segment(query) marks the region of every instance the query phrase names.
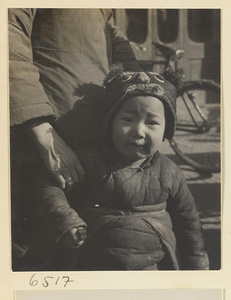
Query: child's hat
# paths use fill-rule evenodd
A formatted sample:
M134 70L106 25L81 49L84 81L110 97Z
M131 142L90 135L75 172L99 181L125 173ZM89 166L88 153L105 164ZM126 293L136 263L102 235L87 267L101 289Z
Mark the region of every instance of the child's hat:
M112 118L123 102L128 98L132 96L146 96L152 96L157 98L161 100L164 106L165 110L166 127L165 130L164 137L168 139L172 138L174 134L176 123L176 90L174 86L162 75L158 73L154 72L124 72L121 63L113 66L104 81L106 87L108 106L109 104L108 110L109 112L106 118L106 127L108 128Z

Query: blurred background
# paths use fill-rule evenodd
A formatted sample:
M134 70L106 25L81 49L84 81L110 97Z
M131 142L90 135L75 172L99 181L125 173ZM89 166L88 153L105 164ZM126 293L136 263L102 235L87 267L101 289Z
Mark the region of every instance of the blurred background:
M115 9L114 12L115 21L131 42L134 51L138 60L145 61L158 61L162 60L160 51L156 48L155 43L158 43L172 47L175 49L184 49L184 55L180 63L184 70L186 80L211 79L220 83L220 9Z
M163 56L158 45L166 46L175 49L183 49L184 53L182 57L177 63L177 67L184 69L185 81L207 79L212 80L220 84L220 49L221 45L220 36L220 9L114 9L114 15L116 23L121 29L131 42L132 47L143 69L152 70L159 72L163 71L164 66L163 62ZM221 270L221 190L220 173L205 173L199 172L188 165L177 156L166 140L163 146L162 152L166 154L180 166L186 178L189 187L195 199L203 228L206 246L210 261L210 270ZM206 142L206 148L214 151L214 145L220 152L220 137L214 141L213 135L206 134L209 138ZM220 101L215 106L216 114L220 119ZM203 157L203 150L201 146L201 151L197 155ZM193 142L189 145L193 153Z

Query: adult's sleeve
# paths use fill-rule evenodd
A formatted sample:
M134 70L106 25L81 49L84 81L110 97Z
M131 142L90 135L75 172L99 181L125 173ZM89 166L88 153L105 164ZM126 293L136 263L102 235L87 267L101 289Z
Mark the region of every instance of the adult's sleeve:
M130 43L126 37L119 28L119 27L115 26L112 10L104 10L104 13L107 20L107 23L109 27L112 45L112 63L115 63L120 62L124 65L125 71L140 71L140 69L134 53L131 47Z
M9 82L10 104L10 116L11 126L22 124L26 121L36 118L51 116L56 116L50 104L47 96L39 80L39 71L33 63L33 55L31 37L34 19L36 15L36 9L9 9L8 13L9 39Z
M174 172L174 182L172 191L170 199L168 201L168 210L171 216L173 224L173 229L176 236L179 253L179 257L180 269L187 270L209 270L209 263L208 256L205 250L204 246L204 241L202 232L202 228L194 199L187 185L184 177L181 170L178 168L178 172Z

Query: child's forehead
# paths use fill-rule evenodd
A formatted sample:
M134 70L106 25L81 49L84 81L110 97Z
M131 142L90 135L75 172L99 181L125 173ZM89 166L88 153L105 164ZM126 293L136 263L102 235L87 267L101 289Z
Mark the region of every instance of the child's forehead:
M161 100L158 98L151 96L143 95L139 95L141 96L132 96L128 98L122 103L121 108L123 110L129 110L142 108L144 110L148 110L151 114L152 110L153 112L164 109L164 106Z

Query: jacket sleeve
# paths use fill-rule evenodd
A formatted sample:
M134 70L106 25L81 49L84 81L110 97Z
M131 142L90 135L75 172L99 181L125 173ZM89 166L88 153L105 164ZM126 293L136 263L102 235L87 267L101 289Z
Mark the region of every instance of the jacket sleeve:
M115 26L114 21L112 10L103 10L104 15L107 21L109 28L111 40L112 54L112 63L114 63L121 62L123 65L126 71L139 71L140 69L134 53L130 45L130 43L126 37L119 28L120 27Z
M179 259L180 269L191 270L209 270L209 262L207 254L204 248L204 241L202 233L202 228L200 222L199 217L195 203L192 195L189 190L184 177L181 170L179 169L174 174L174 181L173 187L170 198L168 199L168 203L167 207L172 219L173 225L173 229L176 236L179 253Z
M58 242L63 235L70 230L77 227L81 226L86 227L86 223L81 219L76 211L70 207L66 196L63 190L59 188L51 175L44 169L39 173L35 195L35 203L36 209L42 228L42 232L46 234L48 238L54 242Z
M39 117L54 116L54 112L50 104L46 94L39 80L39 72L33 63L33 53L31 41L31 37L33 24L33 21L36 15L36 9L9 9L8 13L9 39L9 78L10 100L10 114L11 126L21 124L28 120Z

